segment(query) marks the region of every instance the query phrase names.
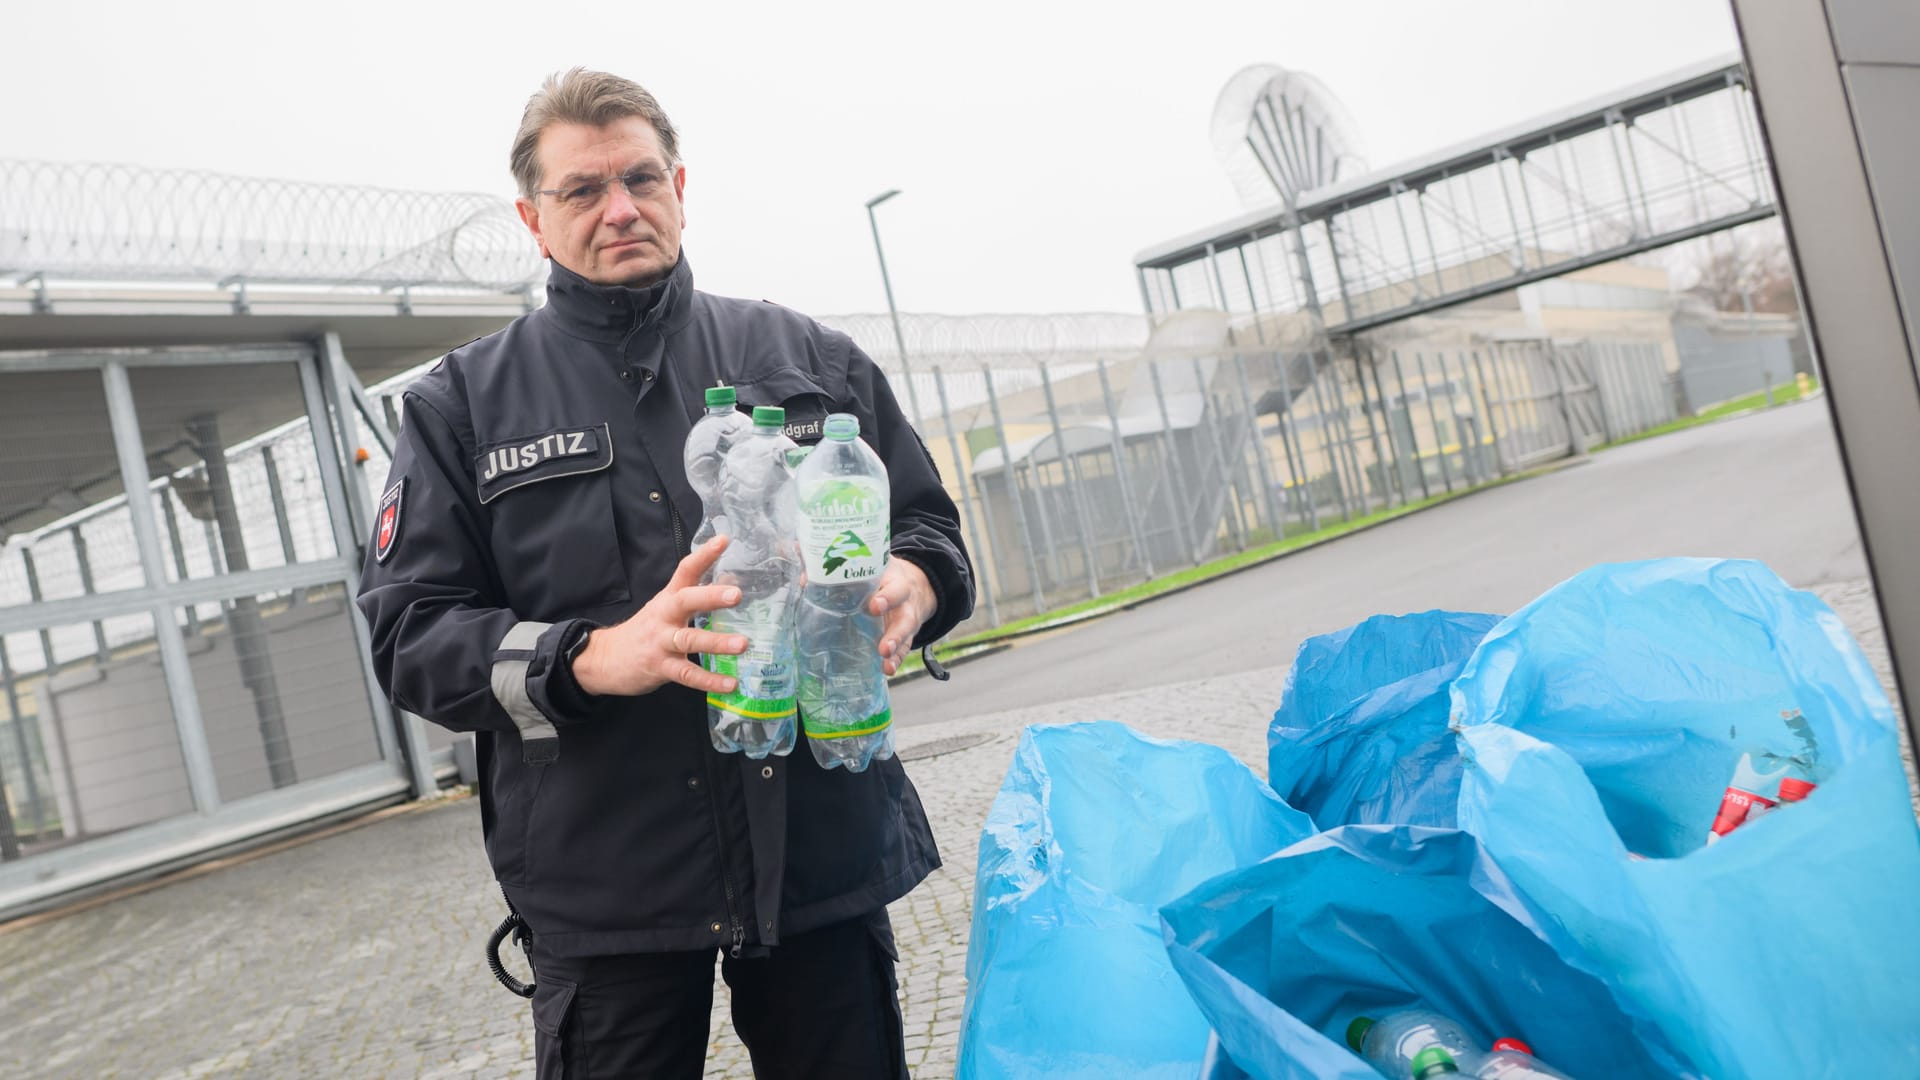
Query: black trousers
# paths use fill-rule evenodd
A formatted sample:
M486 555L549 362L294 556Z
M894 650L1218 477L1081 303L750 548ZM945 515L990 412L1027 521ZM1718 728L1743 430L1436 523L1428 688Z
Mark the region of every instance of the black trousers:
M871 915L791 937L761 958L723 959L721 972L731 992L733 1024L750 1054L757 1080L908 1079L895 968L897 953L885 909ZM716 950L561 959L544 953L535 938L533 956L537 986L533 1000L538 1080L633 1077L697 1080L703 1073L707 1052Z

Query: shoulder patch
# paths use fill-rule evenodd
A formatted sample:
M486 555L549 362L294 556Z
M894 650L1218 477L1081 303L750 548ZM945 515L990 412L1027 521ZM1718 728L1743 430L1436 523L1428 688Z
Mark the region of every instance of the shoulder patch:
M375 514L374 552L377 563L383 564L387 562L396 549L400 537L402 520L401 516L406 477L403 476L383 493Z

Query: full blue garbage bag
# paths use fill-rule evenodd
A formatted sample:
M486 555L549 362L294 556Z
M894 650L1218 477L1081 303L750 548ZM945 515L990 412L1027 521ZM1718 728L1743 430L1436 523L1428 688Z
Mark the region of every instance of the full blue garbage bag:
M1347 826L1308 838L1254 865L1216 877L1161 910L1167 949L1235 1067L1260 1080L1379 1080L1379 1073L1345 1047L1344 1032L1353 1019L1414 1007L1433 1008L1458 1020L1483 1048L1502 1036L1524 1038L1543 1059L1579 1077L1695 1076L1656 1029L1623 1012L1602 980L1563 961L1549 941L1555 932L1467 833L1422 827ZM1235 1075L1223 1062L1213 1075Z
M1452 688L1454 719L1468 763L1460 790L1460 822L1567 940L1561 954L1609 983L1622 1006L1654 1024L1686 1059L1715 1077L1920 1077L1920 1027L1912 1017L1920 989L1920 849L1892 709L1864 657L1834 613L1814 595L1790 589L1762 565L1747 561L1672 559L1597 567L1559 585L1505 621L1485 639ZM1742 752L1802 753L1817 746L1820 785L1807 799L1742 826L1712 847L1703 843Z
M967 964L968 989L960 1041L958 1075L964 1078L1032 1077L1193 1079L1208 1045L1208 1027L1172 967L1161 937L1157 909L1205 879L1264 857L1313 832L1310 819L1286 806L1254 772L1218 746L1147 738L1116 722L1029 727L1022 736L982 833Z
M1403 616L1375 616L1337 632L1310 638L1300 645L1268 733L1270 785L1288 804L1309 814L1322 830L1345 824L1415 824L1449 828L1455 824L1462 761L1449 722L1449 686L1481 640L1501 619L1497 615L1431 610Z

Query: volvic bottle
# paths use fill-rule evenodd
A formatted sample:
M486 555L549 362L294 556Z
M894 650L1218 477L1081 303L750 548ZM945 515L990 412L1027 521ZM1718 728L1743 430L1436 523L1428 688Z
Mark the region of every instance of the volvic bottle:
M751 419L736 410L736 391L730 386L715 386L704 391L706 412L694 425L685 443L684 462L689 484L701 500L703 509L702 519L693 536L691 546L696 549L725 529L719 498L720 478L725 456L735 441L752 429Z
M887 684L877 646L883 623L867 609L887 561L890 538L890 500L886 467L860 437L857 417L837 412L826 417L822 440L797 468L795 477L806 582L798 621L801 668L799 703L801 721L816 760L825 768L843 766L856 773L865 769L873 759L893 756L893 745Z
M742 634L748 641L747 651L739 656L710 654L703 657L708 670L735 676L739 683L731 694L710 693L707 698L710 735L716 750L745 753L752 758L789 754L794 745L797 678L794 650L794 610L799 598L801 575L795 532L794 485L787 454L797 447L783 432L784 410L777 407L756 407L750 432L735 440L724 456L717 496L731 541L715 567L714 582L738 586L742 596L737 606L711 611L708 624L713 632Z

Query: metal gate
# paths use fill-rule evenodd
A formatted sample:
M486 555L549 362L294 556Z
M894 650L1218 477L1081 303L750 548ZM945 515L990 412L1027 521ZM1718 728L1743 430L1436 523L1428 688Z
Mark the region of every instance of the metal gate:
M355 510L347 447L353 446L351 376L332 339L314 345L0 353L0 725L0 915L29 910L58 895L322 816L432 788L428 753L417 722L398 724L372 680L365 625L353 604L365 508Z

